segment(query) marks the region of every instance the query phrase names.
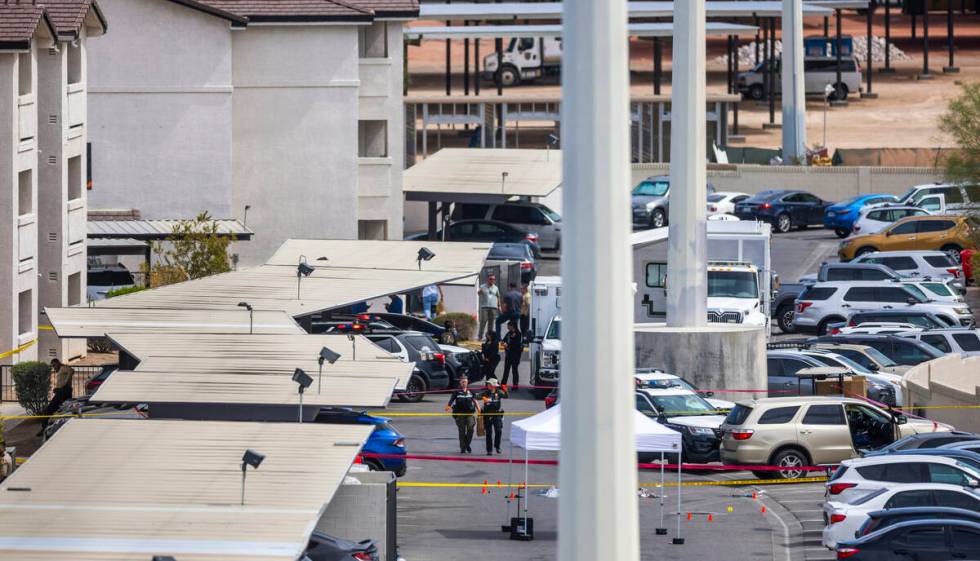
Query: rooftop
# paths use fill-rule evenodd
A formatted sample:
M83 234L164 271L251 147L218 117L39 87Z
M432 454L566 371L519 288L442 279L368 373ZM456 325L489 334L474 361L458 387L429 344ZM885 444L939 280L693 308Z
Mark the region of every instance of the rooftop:
M31 0L14 1L8 0L0 5L0 50L28 50L36 33L42 29L42 36L55 37L55 27L50 16L43 7L35 4Z

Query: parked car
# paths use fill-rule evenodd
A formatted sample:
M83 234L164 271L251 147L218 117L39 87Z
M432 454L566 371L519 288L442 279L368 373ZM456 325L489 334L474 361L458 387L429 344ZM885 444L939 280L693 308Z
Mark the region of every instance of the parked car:
M918 185L911 188L899 197L899 203L917 206L936 213L963 213L980 209L980 185L963 185L944 183Z
M471 203L457 203L454 207L451 216L452 221L473 220L491 220L505 223L525 232L537 234L540 247L544 250L559 251L561 246L561 217L558 213L541 203L520 201L495 204Z
M678 376L667 373L659 369L640 368L636 370L635 378L637 389L681 389L695 392L715 408L726 413L734 406L734 402L725 400L715 399L713 391L702 391L688 381Z
M667 226L669 219L669 202L670 176L651 176L638 183L632 191L632 199L631 203L633 226L639 228L658 228ZM706 191L710 194L716 192L712 184L708 183Z
M450 387L454 388L458 387L458 381L461 376L465 375L470 382L477 382L483 380L482 361L480 354L476 351L461 347L443 344L438 345L446 357L446 368L449 373L450 379Z
M904 277L935 280L952 279L960 291L963 287L962 280L963 276L962 269L958 262L942 252L938 251L913 251L897 251L881 252L866 254L855 258L853 263L873 263L885 265Z
M797 298L794 328L800 332L826 334L832 324L843 323L856 312L902 311L932 313L947 325L972 325L973 319L969 308L963 304L923 301L914 292L899 284L885 281L820 282L809 288ZM888 321L883 319L868 317L872 321ZM910 319L907 323L916 323Z
M399 401L421 401L425 394L421 392L447 389L450 384L449 374L446 368L446 359L438 344L427 334L421 332L389 330L370 330L362 334L385 351L397 356L405 362L412 362L416 365L404 392L398 394Z
M741 220L756 220L771 223L776 232L785 233L795 227L802 228L809 226L822 225L825 209L833 203L823 201L813 194L802 191L778 190L767 190L759 193L735 206L735 215Z
M679 388L663 389L644 387L637 387L635 394L637 411L682 434L682 456L685 461L696 463L707 463L719 460L720 426L726 417L694 391Z
M980 469L970 462L938 455L922 455L914 454L896 454L870 455L865 457L844 460L825 485L828 500L845 502L897 483L904 484L941 483L971 488L980 487Z
M975 439L961 441L948 443L937 446L936 449L942 449L947 448L951 449L964 450L976 453L980 453L980 436L975 435Z
M95 267L90 267L87 272L87 297L89 301L105 300L110 291L135 287L136 282L131 272L122 264L114 264Z
M835 335L868 334L893 334L898 335L913 331L922 331L922 328L910 323L886 322L865 322L855 326L836 324L831 326L828 334Z
M968 356L980 356L980 331L973 329L941 329L926 331L901 333L900 336L918 340L928 344L945 353L953 353Z
M498 266L503 269L511 264L518 263L520 270L520 279L507 278L503 280L524 285L529 284L538 275L534 256L530 247L524 243L508 243L498 242L493 244L485 262L485 266Z
M356 543L329 535L319 531L314 531L311 535L304 556L300 561L380 561L377 548L372 540L363 540Z
M935 313L918 310L913 305L911 308L901 309L880 310L864 312L854 312L848 318L845 326L860 326L870 323L881 323L900 324L904 326L910 326L906 329L941 329L951 327L950 318L940 316Z
M903 415L890 413L859 399L835 397L802 396L798 397L762 398L738 402L720 428L724 432L720 454L722 463L733 465L762 465L784 468L777 471L753 471L758 478L780 477L784 479L796 479L810 473L799 468L824 464L836 464L846 459L857 457L859 448L881 447L910 434L951 430L947 425L926 420L908 419Z
M923 342L891 335L856 334L843 336L842 335L818 337L807 341L813 343L842 343L871 346L899 365L914 366L930 360L944 356L941 351Z
M708 195L707 213L709 217L716 215L734 215L735 205L748 199L752 196L746 193L726 191L712 193Z
M959 291L960 283L949 278L943 279L926 279L911 278L901 281L903 285L921 291L916 293L920 298L932 300L939 302L956 303L962 304L966 301L963 296Z
M949 560L960 559L971 560L980 559L980 524L964 520L942 519L915 520L898 523L854 540L839 543L837 547L837 558L855 561L895 561L903 557L910 560Z
M438 240L449 241L527 243L536 257L540 256L539 238L537 232L526 232L509 224L494 220L461 220L450 223L444 230L438 230L436 234ZM406 237L407 240L423 240L427 239L427 234L422 233Z
M864 207L859 211L859 215L853 223L852 233L860 235L877 233L897 221L910 216L925 216L930 215L929 211L915 206L906 206L898 204L890 205L885 205Z
M837 77L838 62L836 57L816 56L804 58L804 85L806 94L827 97L826 88L829 84L834 90L829 99L834 100L846 100L851 93L859 93L861 89L861 72L860 63L856 57L850 56L843 57L840 63L841 78L839 83ZM739 73L737 77L737 87L741 94L755 100L761 100L767 97L768 93L765 88L764 74L769 68L768 60L764 60L748 71ZM781 59L777 58L774 62L775 90L777 94L781 92Z
M86 395L91 395L95 393L108 378L112 373L119 369L118 365L103 365L100 372L91 378L86 382L85 389Z
M825 228L832 229L839 238L846 238L851 233L862 209L870 206L897 201L897 196L886 194L863 194L851 197L826 208L823 223Z
M407 314L400 314L385 312L371 312L367 314L361 314L363 322L366 315L369 321L383 321L395 328L403 330L416 331L426 333L435 338L440 336L446 329L442 326L438 325L423 318Z
M911 435L896 441L889 445L879 449L882 453L897 450L910 450L934 448L960 443L980 441L980 434L962 431L951 430L946 432L925 432Z
M902 250L919 250L942 251L955 262L959 262L961 250L970 246L969 227L966 217L948 216L911 216L899 220L877 233L860 235L841 241L837 255L844 262L869 253ZM929 274L925 271L919 272L923 275Z
M873 347L862 345L839 343L817 343L808 345L812 348L828 350L847 358L874 372L882 372L901 376L911 367L899 365Z
M875 457L887 455L909 455L942 457L958 461L980 472L980 455L971 451L959 449L943 448L918 448L920 449L908 450L874 451L866 453L863 457Z
M845 369L849 374L865 376L868 386L868 396L877 402L894 405L902 401L902 395L899 376L883 372L874 372L843 356L832 351L810 348L767 350L767 371L769 392L774 397L787 396L791 391L803 395L814 395L813 379L801 378L797 374L805 369L830 367Z
M940 499L947 503L969 505L967 501L961 501L962 497L953 497L945 494L938 497L932 494L927 497L923 494L909 496L904 500L894 502L896 507L868 512L865 520L855 533L854 539L902 522L933 519L956 519L980 522L980 513L975 506L971 509L948 506L941 506ZM896 506L902 504L915 503L927 500L931 506ZM972 492L968 498L973 498Z
M917 483L915 484L897 484L846 500L835 498L824 503L824 520L826 525L822 533L822 542L825 547L834 549L838 543L852 540L866 534L861 531L870 520L870 513L890 509L910 510L915 507L921 512L930 506L932 512L939 511L938 507L947 507L942 509L945 515L941 518L972 519L980 523L980 499L980 494L975 489L942 483ZM950 511L969 513L969 518L962 516L950 516ZM908 516L904 519L920 519L926 516ZM893 524L887 522L884 527ZM882 529L877 526L874 530Z
M390 419L371 415L364 411L356 411L350 408L342 407L321 407L312 422L325 424L372 425L374 429L362 449L362 453L389 456L406 456L405 437L392 426ZM403 458L393 458L389 457L379 458L368 457L363 459L363 463L372 470L394 472L396 476L401 477L407 472L407 461Z
M822 263L817 273L800 277L799 282L805 285L810 285L820 282L855 281L896 280L903 280L902 276L888 266L875 263L863 263L849 262L847 263Z
M771 302L770 309L775 310L774 316L780 329L783 333L793 333L796 331L794 323L795 317L796 299L807 287L803 284L789 284L781 283L776 293Z

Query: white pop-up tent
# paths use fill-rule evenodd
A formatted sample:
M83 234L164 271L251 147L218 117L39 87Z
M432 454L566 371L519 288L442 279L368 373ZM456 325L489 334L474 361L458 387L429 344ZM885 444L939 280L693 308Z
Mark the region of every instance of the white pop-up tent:
M512 423L510 432L511 448L511 459L513 463L513 446L524 448L524 485L528 484L528 452L532 450L541 451L560 451L561 431L561 404L557 405L531 417ZM682 437L680 433L665 426L634 410L634 420L635 440L637 451L647 453L660 453L663 460L663 454L676 454L678 459L678 481L680 481L680 468L682 457ZM527 527L527 496L524 496L523 525L518 529L511 529L512 533L522 533ZM663 493L660 493L661 528L663 525ZM678 514L680 511L680 486L678 486ZM517 510L520 517L521 509L519 492ZM661 465L661 487L663 487L664 470Z

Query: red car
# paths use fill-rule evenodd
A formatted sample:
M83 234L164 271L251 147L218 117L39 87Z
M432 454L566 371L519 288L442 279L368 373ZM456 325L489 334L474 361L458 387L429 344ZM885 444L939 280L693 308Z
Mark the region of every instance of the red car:
M966 249L961 251L960 255L961 257L961 264L964 275L964 281L966 285L970 285L975 284L972 268L972 258L977 252L977 250Z

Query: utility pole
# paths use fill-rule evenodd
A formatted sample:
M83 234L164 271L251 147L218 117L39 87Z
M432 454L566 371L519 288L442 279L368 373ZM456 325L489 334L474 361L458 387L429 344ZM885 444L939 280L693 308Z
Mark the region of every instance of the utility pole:
M781 76L782 82L782 128L783 162L791 165L805 160L806 148L806 108L804 76L803 19L801 0L783 0Z

